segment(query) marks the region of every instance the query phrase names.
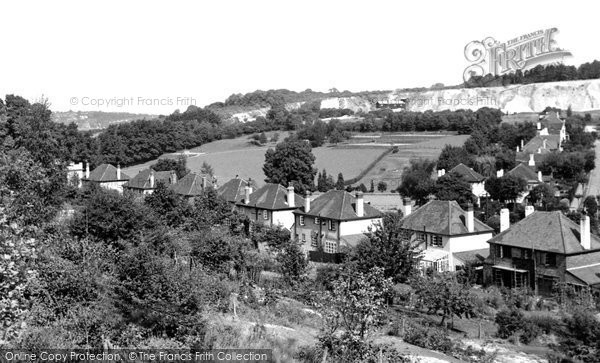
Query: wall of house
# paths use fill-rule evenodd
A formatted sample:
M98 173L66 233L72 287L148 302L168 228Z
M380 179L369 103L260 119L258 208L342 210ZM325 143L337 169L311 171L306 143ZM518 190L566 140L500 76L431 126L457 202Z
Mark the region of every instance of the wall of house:
M327 220L320 220L320 225L315 223L314 217L304 217L304 225L300 224L300 215L295 215L293 234L297 234L297 236L292 235L292 238L297 237L299 241L302 241L302 234L304 234L306 242L302 243L302 247L305 252L317 250L317 247L311 245L311 236L314 231L319 237L319 233L322 234L323 241L328 240L336 241L339 247L339 226L337 221L335 221L335 231L328 230Z
M369 228L375 229L376 224L382 224L382 218L375 218L373 219L355 220L349 221L345 221L341 222L339 227L340 231L340 236L359 234L368 232Z
M115 190L121 193L123 192L123 186L127 181L125 180L123 181L117 181L105 182L97 183L102 187L111 190Z
M459 252L482 249L488 249L490 245L486 242L493 237L490 231L489 233L470 235L456 236L449 238L447 250L452 253Z
M481 183L475 183L471 184L473 194L478 197L482 197L487 196L487 193L485 189L485 185L482 181Z
M292 210L286 210L282 211L273 211L272 214L272 220L273 226L279 225L290 230L294 223L294 216Z

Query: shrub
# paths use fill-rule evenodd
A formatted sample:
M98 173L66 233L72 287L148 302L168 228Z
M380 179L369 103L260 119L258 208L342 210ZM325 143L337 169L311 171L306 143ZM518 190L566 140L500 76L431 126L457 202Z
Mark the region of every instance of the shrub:
M554 333L558 335L563 335L565 330L564 325L560 320L551 315L547 314L536 314L528 317L527 320L538 327L542 333L547 334Z
M445 353L449 353L453 351L454 345L452 341L448 336L447 330L425 320L421 319L404 323L404 327L401 326L402 322L397 321L392 324L392 330L389 332L393 335L401 336L406 342L423 348L439 351Z
M514 309L509 310L505 309L498 312L495 319L496 324L498 324L498 328L497 335L501 338L506 339L512 336L516 332L522 328L524 317L523 313L520 310Z

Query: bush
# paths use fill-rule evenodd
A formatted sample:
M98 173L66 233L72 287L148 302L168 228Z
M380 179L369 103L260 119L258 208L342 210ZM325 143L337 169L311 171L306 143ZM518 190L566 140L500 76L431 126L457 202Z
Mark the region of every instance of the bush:
M524 316L520 310L514 309L509 310L505 309L498 312L495 319L496 324L498 324L498 329L497 333L498 337L505 339L509 338L515 333L520 330L523 324Z
M448 336L448 331L434 323L423 319L420 320L406 321L402 327L402 321L396 321L392 324L391 335L400 336L408 343L424 348L439 351L445 353L449 353L453 351L454 345L452 341Z
M564 324L558 319L551 315L547 314L536 314L528 317L527 320L538 327L541 333L548 334L554 333L558 335L562 335L565 333Z

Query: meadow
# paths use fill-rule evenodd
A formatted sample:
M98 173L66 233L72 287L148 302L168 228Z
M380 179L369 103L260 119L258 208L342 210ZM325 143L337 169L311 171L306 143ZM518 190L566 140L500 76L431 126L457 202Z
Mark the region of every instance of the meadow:
M373 168L361 181L368 186L371 179L382 180L392 183L394 178L399 178L401 171L412 157L436 158L445 144L462 144L468 136L458 136L443 134L419 133L395 134L362 134L339 145L329 145L312 149L316 158L315 166L319 171L326 169L328 174L337 179L337 175L341 172L346 180L358 176L364 168L389 148L391 144L398 145L399 149L398 153L388 155ZM190 150L190 155L187 160L188 168L194 172L199 172L203 162L207 162L213 167L218 183L222 184L237 175L244 178L252 178L260 184L264 183L265 176L262 170L265 152L271 147L275 147L276 142L270 142L265 146L255 146L249 143L248 135L238 138L215 141ZM127 174L133 177L140 171L155 163L156 160L124 169ZM287 132L279 132L279 141L287 136ZM175 157L175 154L165 154L160 158ZM269 141L275 132L268 132L267 136Z

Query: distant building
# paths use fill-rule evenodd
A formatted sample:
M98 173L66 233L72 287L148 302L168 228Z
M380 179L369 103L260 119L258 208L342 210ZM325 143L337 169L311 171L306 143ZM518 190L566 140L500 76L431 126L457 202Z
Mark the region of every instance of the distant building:
M246 191L245 187L250 187L250 194L257 189L256 183L251 179L246 180L235 176L237 177L230 180L221 186L217 189L217 193L227 201L234 206L240 201L244 198Z
M262 187L251 193L252 187L245 186L245 192L243 198L236 203L236 207L239 212L249 218L251 222L258 223L269 226L280 226L291 230L294 223L294 217L293 212L303 200L301 196L295 193L293 186L289 186L287 189L278 184L268 183Z
M548 111L545 115L541 115L536 125L538 135L544 136L545 135L555 135L559 137L559 145L568 139L568 134L567 136L566 129L565 120L559 117L558 112L552 111Z
M135 177L131 178L128 182L123 185L123 188L140 194L152 194L157 188L159 183L163 183L167 187L177 183L177 176L175 171L156 171L152 169L146 169L139 172Z
M86 164L86 169L84 178L82 180L83 183L93 183L110 190L116 190L122 193L123 191L123 186L130 178L129 176L121 171L120 165L114 166L110 164L102 164L97 167L91 172L89 170L89 164Z
M365 204L362 192L358 192L355 196L345 191L337 190L330 190L311 201L310 195L305 196L303 205L298 205L299 208L294 211L294 222L293 237L302 243L304 249L313 260L320 260L315 252L321 251L328 256L325 261L340 252L343 246L355 246L361 239L365 238L365 233L377 225L382 223L382 213L368 204Z
M414 243L424 253L420 264L423 269L431 268L439 272L452 271L462 268L468 260L480 254L487 256L489 246L487 242L492 236L493 229L474 217L473 206L468 206L465 212L456 201L444 201L432 200L413 212L410 203L405 202L404 217L402 221L402 227L413 235Z
M450 170L450 173L454 173L460 177L471 185L472 193L477 197L479 205L479 198L489 196L485 189L485 177L464 164L461 163L456 166Z
M533 211L533 207L527 206L525 219L509 227L508 210L501 214L501 233L489 240L489 256L486 268L486 277L489 283L509 288L520 287L528 287L543 295L551 295L553 285L558 282L570 284L577 287L591 287L600 290L600 239L590 233L589 216L582 216L579 226L559 211L547 212Z
M198 196L203 194L207 189L214 189L214 185L210 176L194 173L189 173L175 183L171 185L170 189L177 194L187 198L192 199Z
M85 176L84 163L82 162L77 163L71 162L67 167L67 182L70 182L69 183L74 180L74 177L77 181L77 187L81 188L82 184L82 180Z
M557 112L548 112L545 116L541 116L536 125L537 131L537 135L524 145L522 142L521 147L517 147L516 154L516 158L517 162L524 163L532 167L537 167L544 161L549 154L556 152L561 152L563 143L568 140L568 136L566 132L565 120L561 119Z

